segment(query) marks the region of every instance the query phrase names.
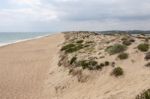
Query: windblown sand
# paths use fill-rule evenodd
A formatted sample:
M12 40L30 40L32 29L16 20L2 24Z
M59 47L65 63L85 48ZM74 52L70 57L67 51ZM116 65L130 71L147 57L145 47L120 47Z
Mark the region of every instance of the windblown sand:
M6 46L0 48L0 99L135 99L135 96L145 89L150 88L150 69L142 65L146 63L144 59L144 54L142 52L134 53L133 48L137 44L133 44L129 49L130 57L127 61L119 61L117 65L121 66L125 72L124 76L117 78L109 75L112 69L111 67L107 67L100 71L87 71L89 78L87 82L82 83L77 81L76 77L74 77L68 74L68 69L58 66L59 55L59 51L60 47L64 40L64 34L57 34L51 36L38 39L34 40L27 41ZM109 60L113 59L113 57L108 57ZM131 60L135 60L134 64Z
M46 99L41 97L44 96L43 92L45 84L45 79L47 78L49 69L50 68L52 67L51 62L52 64L52 59L56 57L58 53L59 48L58 48L60 43L61 44L63 41L63 34L57 34L51 36L27 41L14 44L3 47L0 48L0 99Z

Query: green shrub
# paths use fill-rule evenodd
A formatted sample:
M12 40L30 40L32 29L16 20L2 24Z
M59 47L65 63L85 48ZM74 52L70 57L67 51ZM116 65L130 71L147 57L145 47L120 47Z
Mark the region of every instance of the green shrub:
M72 57L71 61L70 59L70 64L73 64L77 59L77 57Z
M105 61L104 65L105 63L105 66L108 66L110 64L109 61Z
M98 65L97 61L91 60L81 60L83 61L79 61L78 63L81 67L82 66L83 69L90 69L91 70L96 69L97 63Z
M75 43L83 43L84 41L83 40L79 40Z
M100 63L100 66L103 67L106 65L104 63Z
M128 40L131 42L135 42L135 40L133 39Z
M145 43L140 44L138 45L138 49L143 52L145 52L149 50L149 44Z
M66 45L62 47L61 51L65 51L67 53L71 53L79 50L85 47L81 44L69 44L67 45Z
M128 40L128 36L127 38L126 36L121 39L123 41L124 41Z
M94 41L88 41L85 43L94 43Z
M64 46L61 48L61 51L69 49L76 46L74 45L76 44L68 44Z
M83 61L79 61L79 65L81 65L83 69L84 69L88 68L89 65L87 60L81 60Z
M149 42L149 38L145 38L145 42L149 43L147 42Z
M97 61L94 61L90 60L89 63L92 67L93 66L97 65Z
M125 51L126 50L126 46L121 44L115 44L115 45L107 47L106 50L108 53L112 55L113 54L119 53Z
M131 41L127 40L126 40L121 43L127 46L131 45L132 44Z
M118 67L114 68L111 74L117 77L120 76L124 74L123 69L121 67Z
M141 93L138 95L137 95L135 99L150 99L150 89L146 89L148 90L145 90Z
M99 65L97 65L96 68L96 70L102 69L103 68Z
M128 54L126 53L120 53L118 56L119 59L123 60L128 58Z
M150 67L150 62L149 62L144 66L149 67Z
M146 52L145 60L150 60L150 52L148 52L147 54Z

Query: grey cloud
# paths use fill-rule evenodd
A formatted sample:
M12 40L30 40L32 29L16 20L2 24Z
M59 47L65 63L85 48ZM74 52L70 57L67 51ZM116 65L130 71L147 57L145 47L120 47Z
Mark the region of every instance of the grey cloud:
M116 19L124 21L131 20L143 20L150 19L150 1L148 0L143 0L145 1L139 0L88 0L80 1L82 0L75 1L71 1L71 0L67 2L57 2L53 0L52 4L55 6L57 12L58 11L64 13L63 15L59 15L59 17L62 21L63 20L80 21L95 20L99 21L103 20Z
M8 29L11 31L58 31L79 30L119 30L124 29L122 30L129 29L145 29L145 30L149 29L150 25L150 0L38 0L42 4L30 7L31 11L22 10L16 7L16 9L14 6L16 3L12 6L17 10L15 12L10 9L4 12L0 10L0 19L1 23L0 27L0 31L8 31Z

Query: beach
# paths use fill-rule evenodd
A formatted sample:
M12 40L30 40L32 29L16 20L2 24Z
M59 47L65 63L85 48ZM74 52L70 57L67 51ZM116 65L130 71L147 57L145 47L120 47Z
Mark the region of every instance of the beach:
M116 55L110 55L104 51L104 47L106 48L108 44L108 40L110 40L110 45L120 42L121 36L123 35L96 35L92 33L88 38L84 38L84 42L88 41L95 41L95 46L97 52L102 52L98 54L94 51L87 55L86 53L92 50L82 49L73 53L68 53L68 55L78 55L78 59L85 59L94 55L96 56L99 63L101 63L106 60L110 62L116 62L116 67L110 65L106 66L99 70L92 70L84 69L76 67L77 68L73 67L74 71L79 69L79 71L72 73L69 69L71 65L67 67L66 60L69 64L70 59L64 60L64 65L60 66L58 64L61 58L61 54L60 50L66 41L71 44L71 41L64 38L68 35L61 33L52 35L20 42L0 47L0 99L135 99L135 96L142 92L144 90L148 89L150 80L149 76L150 74L149 67L143 66L149 62L144 59L146 52L142 52L137 49L137 45L144 41L143 40L135 37L129 36L134 38L135 42L130 45L126 51L126 53L129 53L129 58L125 60L121 60L116 57ZM114 68L119 66L123 69L124 73L122 76L118 77L112 76L111 73ZM83 34L79 33L78 39L83 36L88 34L83 33ZM69 32L69 36L72 37L75 35ZM105 57L101 57L101 55L105 55ZM92 42L87 42L91 45Z
M0 47L0 80L0 99L45 99L41 97L45 94L43 92L45 85L45 79L47 78L49 69L51 66L52 61L51 60L56 56L57 56L59 44L61 44L63 41L63 35L61 34L55 34L53 35L37 39L25 41L13 44L8 45L6 46Z

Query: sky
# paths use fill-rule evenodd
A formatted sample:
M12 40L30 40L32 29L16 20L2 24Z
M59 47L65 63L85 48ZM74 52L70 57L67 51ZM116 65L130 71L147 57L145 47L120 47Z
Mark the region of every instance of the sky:
M34 32L39 32L60 31L93 31L114 30L150 30L150 0L0 0L0 32Z

